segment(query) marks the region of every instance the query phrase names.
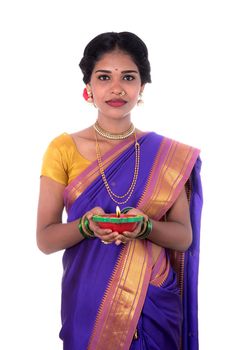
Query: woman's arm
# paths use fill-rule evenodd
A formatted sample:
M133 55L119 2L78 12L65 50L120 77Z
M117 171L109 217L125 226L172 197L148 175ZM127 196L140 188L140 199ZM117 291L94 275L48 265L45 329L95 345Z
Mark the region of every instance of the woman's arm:
M156 244L163 247L168 248L174 249L180 251L184 251L188 249L192 242L192 231L190 219L189 206L185 190L184 188L175 202L172 207L167 214L167 221L156 221L151 219L153 226L152 231L147 238ZM116 244L120 244L122 242L126 242L133 239L137 238L140 232L140 226L139 224L135 231L123 233L123 235L119 235L116 240ZM138 214L142 214L145 216L140 210L134 208L127 213Z
M192 232L191 223L190 219L189 206L185 190L184 188L168 213L166 222L156 221L152 220L153 225L153 229L148 238L150 240L160 246L173 249L180 251L186 251L192 243Z
M41 178L37 220L37 243L40 250L46 254L48 254L71 247L84 239L78 228L79 219L69 223L62 223L62 215L64 207L63 200L63 194L65 186L43 175ZM103 239L110 242L114 241L118 234L107 229L100 229L92 220L90 223L90 228L94 231L94 235L101 240ZM103 208L95 207L84 214L90 219L94 214L104 214Z
M83 238L77 227L78 220L72 222L67 224L62 224L62 215L64 207L63 200L63 194L65 186L45 176L41 176L40 191L38 207L37 222L37 243L40 250L46 254L49 254L72 246L80 242Z

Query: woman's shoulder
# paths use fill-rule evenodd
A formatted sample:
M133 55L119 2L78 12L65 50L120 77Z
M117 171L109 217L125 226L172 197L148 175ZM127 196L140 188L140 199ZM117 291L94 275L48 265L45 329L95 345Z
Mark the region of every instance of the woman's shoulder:
M71 156L76 152L76 147L73 140L72 136L66 132L62 132L64 133L60 134L52 139L49 144L48 147L48 149L52 152L58 152L62 155L64 156L65 155L70 157Z
M152 141L155 140L156 142L159 141L164 142L162 143L172 144L176 146L177 147L187 148L199 150L200 149L193 145L192 145L189 143L182 141L184 140L179 140L176 138L171 137L166 135L159 134L153 131L151 131L146 133L146 137Z
M76 152L76 147L71 136L67 132L63 132L63 133L56 136L50 141L48 145L44 155L44 159L46 159L50 162L55 161L58 163L61 163L64 168L64 169L68 169L70 166L70 164L75 156Z
M91 141L95 140L94 133L94 129L92 127L88 127L88 128L83 129L76 132L70 134L70 138L71 137L74 139L78 139L83 140L87 142L87 141Z
M58 135L55 137L50 141L50 145L55 147L59 148L63 146L67 146L72 144L72 139L71 135L66 132L62 132L64 133Z

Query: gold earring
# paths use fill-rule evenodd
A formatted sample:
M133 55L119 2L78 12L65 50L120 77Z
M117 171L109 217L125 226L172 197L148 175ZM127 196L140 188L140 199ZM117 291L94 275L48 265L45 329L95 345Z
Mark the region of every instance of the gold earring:
M139 106L144 104L144 102L142 98L143 94L144 93L140 92L138 101L137 102L138 107Z
M91 90L87 90L88 98L87 97L87 102L92 103L93 103L93 96Z

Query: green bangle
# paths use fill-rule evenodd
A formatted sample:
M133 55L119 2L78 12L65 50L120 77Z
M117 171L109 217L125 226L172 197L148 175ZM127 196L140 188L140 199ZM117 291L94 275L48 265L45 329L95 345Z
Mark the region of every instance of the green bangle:
M91 237L94 237L94 232L90 229L89 225L89 221L86 217L84 220L84 224L86 229L88 233Z
M90 238L83 230L81 222L81 218L78 224L78 227L79 231L84 238L86 239L90 239Z
M89 222L85 215L83 215L80 221L81 228L82 232L84 232L86 238L94 238L94 232L90 230L89 226Z
M137 235L137 238L143 240L141 239L146 239L152 231L153 225L152 226L152 221L149 219L148 218L145 230L143 232L142 231L138 237Z
M132 208L133 210L133 207L126 207L122 209L121 212L121 213L125 214L128 213Z

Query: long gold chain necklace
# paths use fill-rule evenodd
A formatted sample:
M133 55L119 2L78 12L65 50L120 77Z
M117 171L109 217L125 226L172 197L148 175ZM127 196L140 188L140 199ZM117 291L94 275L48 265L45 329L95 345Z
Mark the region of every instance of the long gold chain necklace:
M135 188L139 172L140 156L140 145L137 140L136 136L136 132L134 132L135 142L135 164L133 178L130 186L128 190L125 194L121 195L117 195L112 191L108 182L105 175L104 168L101 156L100 147L98 141L96 132L95 131L96 147L96 152L99 168L102 178L103 182L110 197L115 203L119 205L127 203L128 201L131 197ZM123 199L126 198L125 200L117 200L119 199Z
M119 134L113 133L111 133L105 130L99 125L98 121L97 120L93 126L96 132L101 136L108 139L115 140L122 140L127 138L133 134L135 130L135 128L133 124L131 123L130 127L125 131L124 132Z

